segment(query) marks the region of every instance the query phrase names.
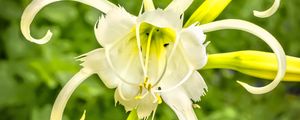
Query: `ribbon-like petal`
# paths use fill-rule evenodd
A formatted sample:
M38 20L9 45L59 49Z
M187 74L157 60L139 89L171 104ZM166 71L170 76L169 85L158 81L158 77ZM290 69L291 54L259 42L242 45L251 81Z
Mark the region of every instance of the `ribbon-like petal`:
M179 14L183 14L188 7L192 4L193 0L174 0L167 6L168 7L164 9L167 10L171 10Z
M73 76L63 88L60 92L57 98L56 99L52 109L50 120L62 120L63 112L68 101L72 94L79 85L88 77L92 74L92 72L88 70L83 68L77 74Z
M256 25L246 21L233 19L229 19L225 20L222 20L202 25L198 26L203 29L204 32L209 32L218 30L229 29L233 29L240 30L251 33L252 34L260 38L269 45L274 52L275 52L278 62L278 70L276 78L269 84L263 87L253 87L248 85L248 84L238 81L238 83L242 85L245 89L254 94L263 94L268 92L274 89L280 82L283 78L285 74L286 68L286 59L285 54L283 49L277 40L268 32L262 28Z
M52 33L49 29L48 31L44 37L40 39L36 39L31 36L30 33L30 26L34 18L39 11L46 6L52 3L60 1L64 1L62 0L33 0L25 9L21 18L21 31L25 38L31 42L33 42L39 44L44 44L51 40L52 34ZM116 7L115 5L110 2L109 2L106 0L73 0L81 3L89 5L105 13L106 13L113 8Z
M274 2L272 6L268 9L264 11L258 11L254 10L253 12L254 16L262 18L264 18L272 16L278 9L280 5L280 0L274 0Z

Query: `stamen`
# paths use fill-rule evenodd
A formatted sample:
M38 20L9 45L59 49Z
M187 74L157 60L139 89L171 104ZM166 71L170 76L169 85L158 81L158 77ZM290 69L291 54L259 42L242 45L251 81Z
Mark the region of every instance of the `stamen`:
M277 40L269 33L265 30L258 26L249 22L240 20L233 19L230 19L226 20L222 20L202 25L198 26L203 29L204 32L208 32L226 29L233 29L240 30L251 33L252 34L260 38L269 45L276 55L278 62L278 71L275 79L269 84L263 87L254 87L242 82L238 81L237 82L242 85L245 89L251 93L256 94L263 94L268 92L274 89L280 82L283 78L285 74L286 68L286 59L285 54L283 49Z
M118 91L120 96L123 100L128 101L130 100L130 98L126 98L123 93L121 89L120 91L118 88Z
M158 94L156 94L156 95L157 100L158 98L157 103L160 104L162 103L162 99L160 95Z
M145 63L145 70L147 76L148 74L149 61L150 57L150 51L152 39L153 33L155 28L152 28L148 37L147 42L146 54Z
M136 37L138 49L142 48L140 38L140 29L139 31L140 27L140 24L142 23L137 23L136 26ZM139 53L139 55L140 63L142 67L144 76L147 76L147 74L144 62L142 51L137 52Z
M149 91L145 91L147 92L143 95L141 94L136 96L135 99L140 100L146 97L149 93Z
M192 104L193 108L196 109L200 109L201 107L197 104Z
M144 86L146 89L148 82L149 78L146 76L144 80Z
M152 91L151 90L151 94L154 99L152 103L156 103L158 101L157 96L158 95L154 95L156 94Z
M167 66L168 61L168 57L166 57L164 65L164 68L161 74L160 75L160 76L157 81L153 84L153 87L157 86L160 82L165 74L166 70L168 65ZM160 87L159 88L160 90Z
M152 87L152 84L148 84L147 86L147 90L150 91Z
M142 83L139 87L139 94L142 94L143 90L143 86Z
M264 18L272 16L278 9L280 5L280 0L274 0L274 2L272 6L268 9L264 11L258 11L254 10L253 12L254 16L262 18Z
M152 114L152 120L154 120L154 119L156 112L157 108L156 106Z
M205 48L206 47L212 42L210 41L206 41L208 42L204 43Z
M137 86L140 84L136 83L133 83L128 81L121 76L116 70L114 64L113 66L109 53L107 52L111 50L110 49L108 46L105 51L105 53L106 59L109 65L113 71L114 74L117 75L118 78L123 82L129 85L133 86Z
M181 81L175 85L169 88L160 90L156 90L153 92L158 93L162 93L171 91L177 88L187 81L188 79L189 81L189 79L194 72L194 71L192 68Z

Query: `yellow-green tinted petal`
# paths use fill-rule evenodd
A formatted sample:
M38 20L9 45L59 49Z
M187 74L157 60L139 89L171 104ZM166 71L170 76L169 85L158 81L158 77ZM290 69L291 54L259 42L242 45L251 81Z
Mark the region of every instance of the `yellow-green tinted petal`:
M219 15L228 5L231 1L232 0L205 0L200 6L192 15L188 20L185 25L185 27L187 27L197 22L201 23L199 24L204 24L212 21L219 16Z
M208 59L208 63L206 65L203 69L210 69L221 68L235 70L248 75L260 78L271 80L275 78L277 71L278 67L276 66L277 62L275 54L266 52L254 51L246 50L248 51L242 51L226 53L216 54L209 55ZM286 57L287 61L287 66L286 73L284 77L284 81L299 82L300 82L300 58L288 56Z

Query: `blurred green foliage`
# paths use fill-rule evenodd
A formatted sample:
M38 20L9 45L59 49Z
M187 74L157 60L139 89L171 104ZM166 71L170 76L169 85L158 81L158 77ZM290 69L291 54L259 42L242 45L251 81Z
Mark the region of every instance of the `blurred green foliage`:
M58 93L62 87L80 68L79 63L74 60L75 57L99 47L94 36L93 27L101 13L94 8L74 2L59 2L48 6L41 11L35 19L31 27L33 36L38 37L42 37L50 27L54 34L51 42L45 45L37 45L26 41L20 32L20 19L23 9L29 4L31 0L0 0L0 116L0 120L45 120L49 119L51 108ZM200 72L204 77L209 87L209 90L206 96L202 97L202 101L198 103L202 108L195 110L199 119L212 120L300 120L300 83L281 83L273 92L262 95L253 95L249 93L236 83L235 80L243 80L249 83L261 86L269 82L264 80L251 77L233 71L225 70L208 70ZM263 10L271 6L273 0L234 0L217 19L225 19L232 18L250 21L264 28L274 35L280 42L288 55L300 57L300 17L299 13L300 9L300 0L283 0L279 10L274 16L266 19L255 18L252 14L252 9ZM128 115L120 105L115 106L113 95L115 90L106 88L98 77L94 75L84 82L75 92L69 101L64 115L64 120L79 120L84 110L87 111L86 120L117 120L121 119L125 120ZM208 53L215 53L251 49L265 51L271 50L259 39L247 33L231 30L217 31L219 32L208 33L207 41L212 41L208 48ZM112 0L115 4L119 4L131 13L136 15L141 5L141 0ZM175 114L164 103L158 107L156 119L161 120L173 120L177 119ZM204 0L195 0L194 4L186 11L185 18L188 18L191 14ZM163 8L172 0L154 0L157 6Z

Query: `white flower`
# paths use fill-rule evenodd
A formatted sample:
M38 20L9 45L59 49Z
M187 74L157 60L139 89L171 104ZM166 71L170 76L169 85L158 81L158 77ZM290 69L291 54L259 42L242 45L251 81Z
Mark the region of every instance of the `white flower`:
M51 120L61 120L64 109L69 98L76 88L88 77L92 74L98 74L105 85L110 88L115 88L115 101L123 105L127 112L136 109L139 118L148 118L162 101L169 105L177 115L180 120L196 120L197 118L193 110L192 100L196 102L199 101L201 96L205 94L207 87L202 77L197 71L206 65L207 60L205 38L204 32L214 31L221 29L237 29L249 32L261 38L268 43L278 56L279 64L280 69L276 78L271 84L261 88L252 87L244 83L238 82L248 90L253 93L259 94L267 92L273 89L283 77L285 68L285 62L284 53L275 38L267 32L253 24L239 20L227 20L219 21L198 26L197 23L183 29L183 13L189 7L193 0L173 0L164 10L155 8L151 0L144 0L144 4L145 12L142 7L139 16L131 15L121 8L105 0L74 0L87 4L96 8L106 14L99 19L95 26L95 32L97 40L103 47L90 52L77 58L82 62L83 68L66 84L56 99L51 115ZM29 27L34 17L40 9L49 4L60 0L34 0L25 10L22 17L21 26L22 32L27 39L33 42L40 44L47 43L50 39L52 34L49 30L45 37L39 40L31 37Z

